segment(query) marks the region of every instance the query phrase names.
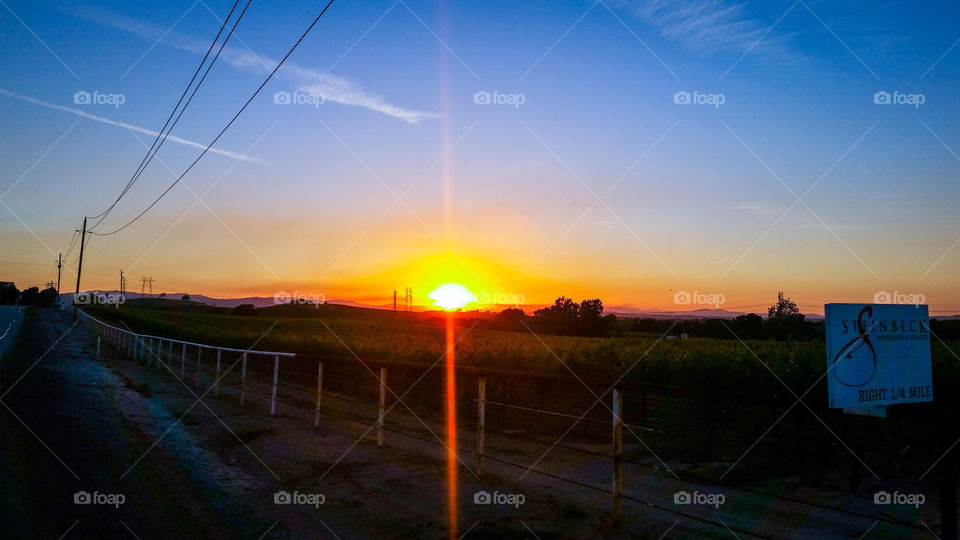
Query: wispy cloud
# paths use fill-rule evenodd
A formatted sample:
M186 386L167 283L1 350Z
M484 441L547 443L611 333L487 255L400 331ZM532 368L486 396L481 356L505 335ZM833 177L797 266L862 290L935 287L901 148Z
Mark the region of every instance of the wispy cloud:
M126 128L137 132L156 137L158 132L138 126L88 113L78 109L52 103L29 96L23 95L0 88L0 94L29 103L72 114L85 118L110 125ZM268 163L260 159L226 150L211 147L209 152L220 154L238 160L263 164ZM202 149L207 147L206 145L169 134L166 139L171 142Z
M733 210L749 212L759 215L764 215L773 214L774 210L768 207L762 205L754 204L742 204L730 208Z
M303 67L289 60L277 71L277 76L291 81L296 91L323 96L327 102L333 102L345 105L361 107L415 124L423 120L438 117L436 113L412 110L391 104L381 95L365 90L356 83L346 78L334 75L324 70ZM209 46L209 42L175 31L171 31L110 11L98 8L82 7L72 13L77 18L167 45L182 50L197 54L203 54ZM258 55L247 49L226 46L220 58L236 69L255 74L267 74L278 64L278 60Z
M619 0L618 5L643 21L658 28L665 38L678 42L697 52L708 53L717 51L743 53L749 50L782 53L788 52L783 43L774 36L764 34L772 23L765 23L748 15L742 3L729 3L722 0Z

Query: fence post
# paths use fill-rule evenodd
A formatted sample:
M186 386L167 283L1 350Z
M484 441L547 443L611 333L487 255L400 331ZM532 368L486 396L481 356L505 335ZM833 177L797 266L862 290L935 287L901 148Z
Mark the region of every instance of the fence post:
M276 406L276 402L278 382L279 362L279 355L275 355L275 360L273 380L271 402L270 408L270 412L271 416L275 416Z
M245 378L246 372L247 354L245 351L242 356L241 386L240 403L241 407L244 403L245 393Z
M482 467L484 444L485 418L485 407L486 381L486 377L480 377L478 381L477 420L477 439L476 462L476 470L477 476L482 476Z
M174 360L173 353L172 354L173 345L173 341L168 339L169 343L168 352L168 357L169 365L171 365Z
M198 346L197 348L198 352L197 357L196 386L199 390L201 382L201 373L202 369L201 362L202 351L202 347Z
M383 446L383 438L384 416L385 401L386 379L386 368L381 366L380 371L379 405L377 441L377 447L379 448Z
M214 390L215 396L218 396L218 389L220 376L221 364L221 349L217 349L216 373L216 377L214 381Z
M180 376L181 382L184 378L185 372L185 362L186 344L184 343L182 344L181 365L181 372Z
M97 342L96 357L98 361L100 357L101 338L98 334L97 338Z
M613 438L612 442L613 448L613 520L615 524L620 524L622 517L622 503L621 499L622 491L622 402L623 397L621 392L617 390L613 390Z
M322 394L323 368L323 363L321 360L318 364L317 387L317 398L315 407L314 428L319 427L320 414L320 410Z

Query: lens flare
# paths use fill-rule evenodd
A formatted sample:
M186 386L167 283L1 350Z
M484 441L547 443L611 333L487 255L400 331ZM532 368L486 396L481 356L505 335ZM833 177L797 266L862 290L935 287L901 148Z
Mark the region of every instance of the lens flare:
M445 283L437 287L427 295L429 299L434 300L434 306L439 306L446 310L452 310L461 308L472 302L477 301L477 297L468 289L463 285L456 283Z

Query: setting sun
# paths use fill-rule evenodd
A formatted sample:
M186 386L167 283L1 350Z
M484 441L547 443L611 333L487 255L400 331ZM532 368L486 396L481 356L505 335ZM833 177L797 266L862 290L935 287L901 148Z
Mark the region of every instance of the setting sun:
M444 309L449 310L461 308L472 302L477 300L476 296L468 289L464 286L458 283L445 283L437 287L427 295L429 299L434 300L434 306L438 306Z

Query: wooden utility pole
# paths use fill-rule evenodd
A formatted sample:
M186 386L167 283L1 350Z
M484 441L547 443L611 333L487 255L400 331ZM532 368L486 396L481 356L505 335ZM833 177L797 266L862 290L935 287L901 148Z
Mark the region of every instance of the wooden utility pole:
M76 301L79 294L81 279L82 265L86 231L87 218L84 216L82 231L80 241L80 250L75 295L73 299L73 321L76 322L77 318L77 306Z
M61 307L60 290L61 274L62 258L62 253L58 254L57 279L57 304L59 310Z

